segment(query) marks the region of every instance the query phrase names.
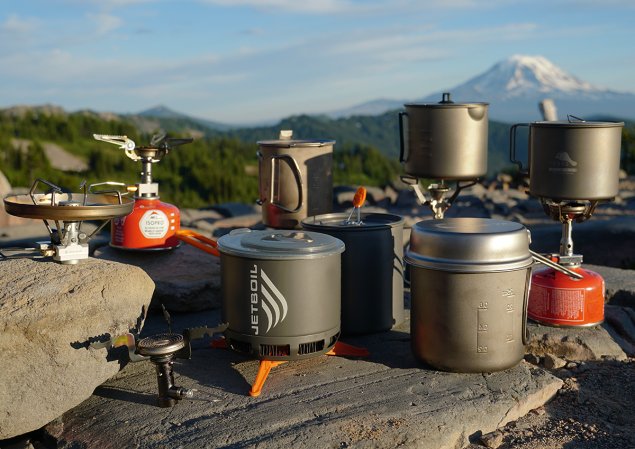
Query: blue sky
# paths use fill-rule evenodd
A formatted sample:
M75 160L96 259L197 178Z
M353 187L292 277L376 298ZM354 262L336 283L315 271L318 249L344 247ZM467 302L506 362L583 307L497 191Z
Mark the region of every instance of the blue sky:
M316 113L340 109L377 98L416 99L461 83L514 54L541 55L588 83L620 91L635 92L635 0L627 0L303 0L0 0L0 106L54 104L71 111L79 109L124 113L137 112L161 104L190 115L228 123L245 123L275 119L298 113Z

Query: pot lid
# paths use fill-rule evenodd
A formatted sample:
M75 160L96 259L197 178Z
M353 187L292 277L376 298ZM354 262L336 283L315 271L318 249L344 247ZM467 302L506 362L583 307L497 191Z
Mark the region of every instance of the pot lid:
M302 226L310 230L318 231L323 230L349 230L353 231L366 230L375 230L381 228L388 228L397 226L404 223L404 218L398 215L382 213L372 213L361 213L362 222L360 224L352 223L346 223L350 213L336 213L326 214L308 217L302 221ZM352 218L356 218L355 212Z
M526 228L519 223L501 220L476 218L449 218L438 220L429 220L418 222L412 229L409 248L405 258L412 265L431 269L464 272L477 272L504 271L529 267L533 262L529 249L529 234Z
M582 120L576 121L561 120L559 121L541 121L529 123L531 127L552 128L599 128L622 127L624 126L624 122L613 122L591 121L586 121Z
M335 140L321 139L292 139L293 134L293 130L281 130L279 136L279 140L265 140L256 142L259 146L283 148L301 147L305 147L309 146L314 147L320 147L335 144Z
M475 107L479 107L488 106L489 103L482 102L460 103L456 103L450 99L450 93L443 93L441 102L435 103L407 103L403 106L409 107L430 108L456 108Z
M342 253L344 249L344 243L337 238L324 234L299 230L273 230L255 231L244 228L232 231L218 240L218 249L224 254L262 259L303 259L321 257Z

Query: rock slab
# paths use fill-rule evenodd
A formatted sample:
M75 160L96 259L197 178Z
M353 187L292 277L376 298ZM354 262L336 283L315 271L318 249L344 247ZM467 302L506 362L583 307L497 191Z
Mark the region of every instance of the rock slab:
M38 429L91 396L95 388L120 371L125 360L107 356L106 349L96 350L88 347L88 342L105 334L118 335L141 327L155 285L141 269L113 262L95 260L91 258L74 265L63 265L49 261L37 261L29 259L13 259L0 261L0 278L3 286L0 290L0 353L3 364L0 374L0 440L23 434Z
M231 351L198 344L191 360L179 361L174 365L177 386L197 389L194 399L185 399L169 410L155 406L157 390L153 365L147 362L129 364L123 372L99 388L89 400L63 416L64 429L58 440L58 447L92 447L109 448L132 447L156 448L173 447L189 448L210 447L306 448L355 447L389 448L398 447L440 449L462 447L468 443L468 437L479 432L488 433L542 405L556 393L562 382L547 372L523 362L511 370L489 374L459 374L438 372L422 364L411 355L409 336L406 330L395 330L385 333L351 339L346 342L369 348L371 355L366 359L321 356L287 363L272 369L259 398L248 397L249 384L254 380L258 363ZM218 322L218 315L208 312L197 315L191 325ZM182 321L183 315L175 315L174 328L189 327Z
M165 251L139 252L120 250L105 246L95 250L95 257L100 259L116 261L136 266L144 270L154 282L156 286L151 305L151 309L159 309L162 303L169 312L187 312L207 310L220 307L220 259L204 252L187 244L183 243L177 249Z

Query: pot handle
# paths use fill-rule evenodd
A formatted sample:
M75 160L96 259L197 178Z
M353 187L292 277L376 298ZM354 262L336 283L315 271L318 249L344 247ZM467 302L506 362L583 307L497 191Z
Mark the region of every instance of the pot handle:
M271 170L270 193L270 201L272 205L288 213L298 213L302 207L303 201L303 197L302 180L300 170L294 158L288 155L282 154L284 155L276 155L271 158ZM274 188L276 184L275 180L276 166L278 160L285 161L291 169L294 175L298 192L298 202L295 209L288 208L280 203L276 202Z
M532 269L528 267L527 272L526 281L525 285L527 286L524 293L523 304L522 327L522 344L526 346L529 342L529 332L527 327L528 313L528 301L531 283Z
M258 159L259 171L259 182L262 182L263 178L262 174L264 161L264 157L261 151L256 151L256 155ZM262 192L262 188L259 184L259 197L260 198L256 199L256 204L261 205L266 201L266 198L263 198Z
M524 172L522 161L516 159L516 131L518 127L529 127L529 123L519 123L511 126L510 131L510 145L509 147L510 161L518 165L520 173L529 174L529 166Z
M220 253L217 248L217 242L194 231L182 229L176 232L176 237L180 240L193 246L217 257L220 257Z
M406 152L405 151L406 140L404 136L404 127L403 118L404 116L408 117L408 113L403 111L399 113L399 126L400 148L400 154L399 158L400 162L406 162L406 159L404 157ZM408 153L409 156L409 150Z
M583 279L583 275L571 270L560 264L540 254L533 251L534 250L529 250L532 257L536 262L541 263L574 279Z

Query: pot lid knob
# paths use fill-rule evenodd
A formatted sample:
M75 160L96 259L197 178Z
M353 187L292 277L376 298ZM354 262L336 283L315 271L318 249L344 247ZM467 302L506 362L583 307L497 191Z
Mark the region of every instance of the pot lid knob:
M293 135L293 131L291 130L280 130L279 136L279 140L291 140Z
M449 92L446 92L442 93L442 101L439 102L439 104L451 104L455 103L450 99L450 94Z

